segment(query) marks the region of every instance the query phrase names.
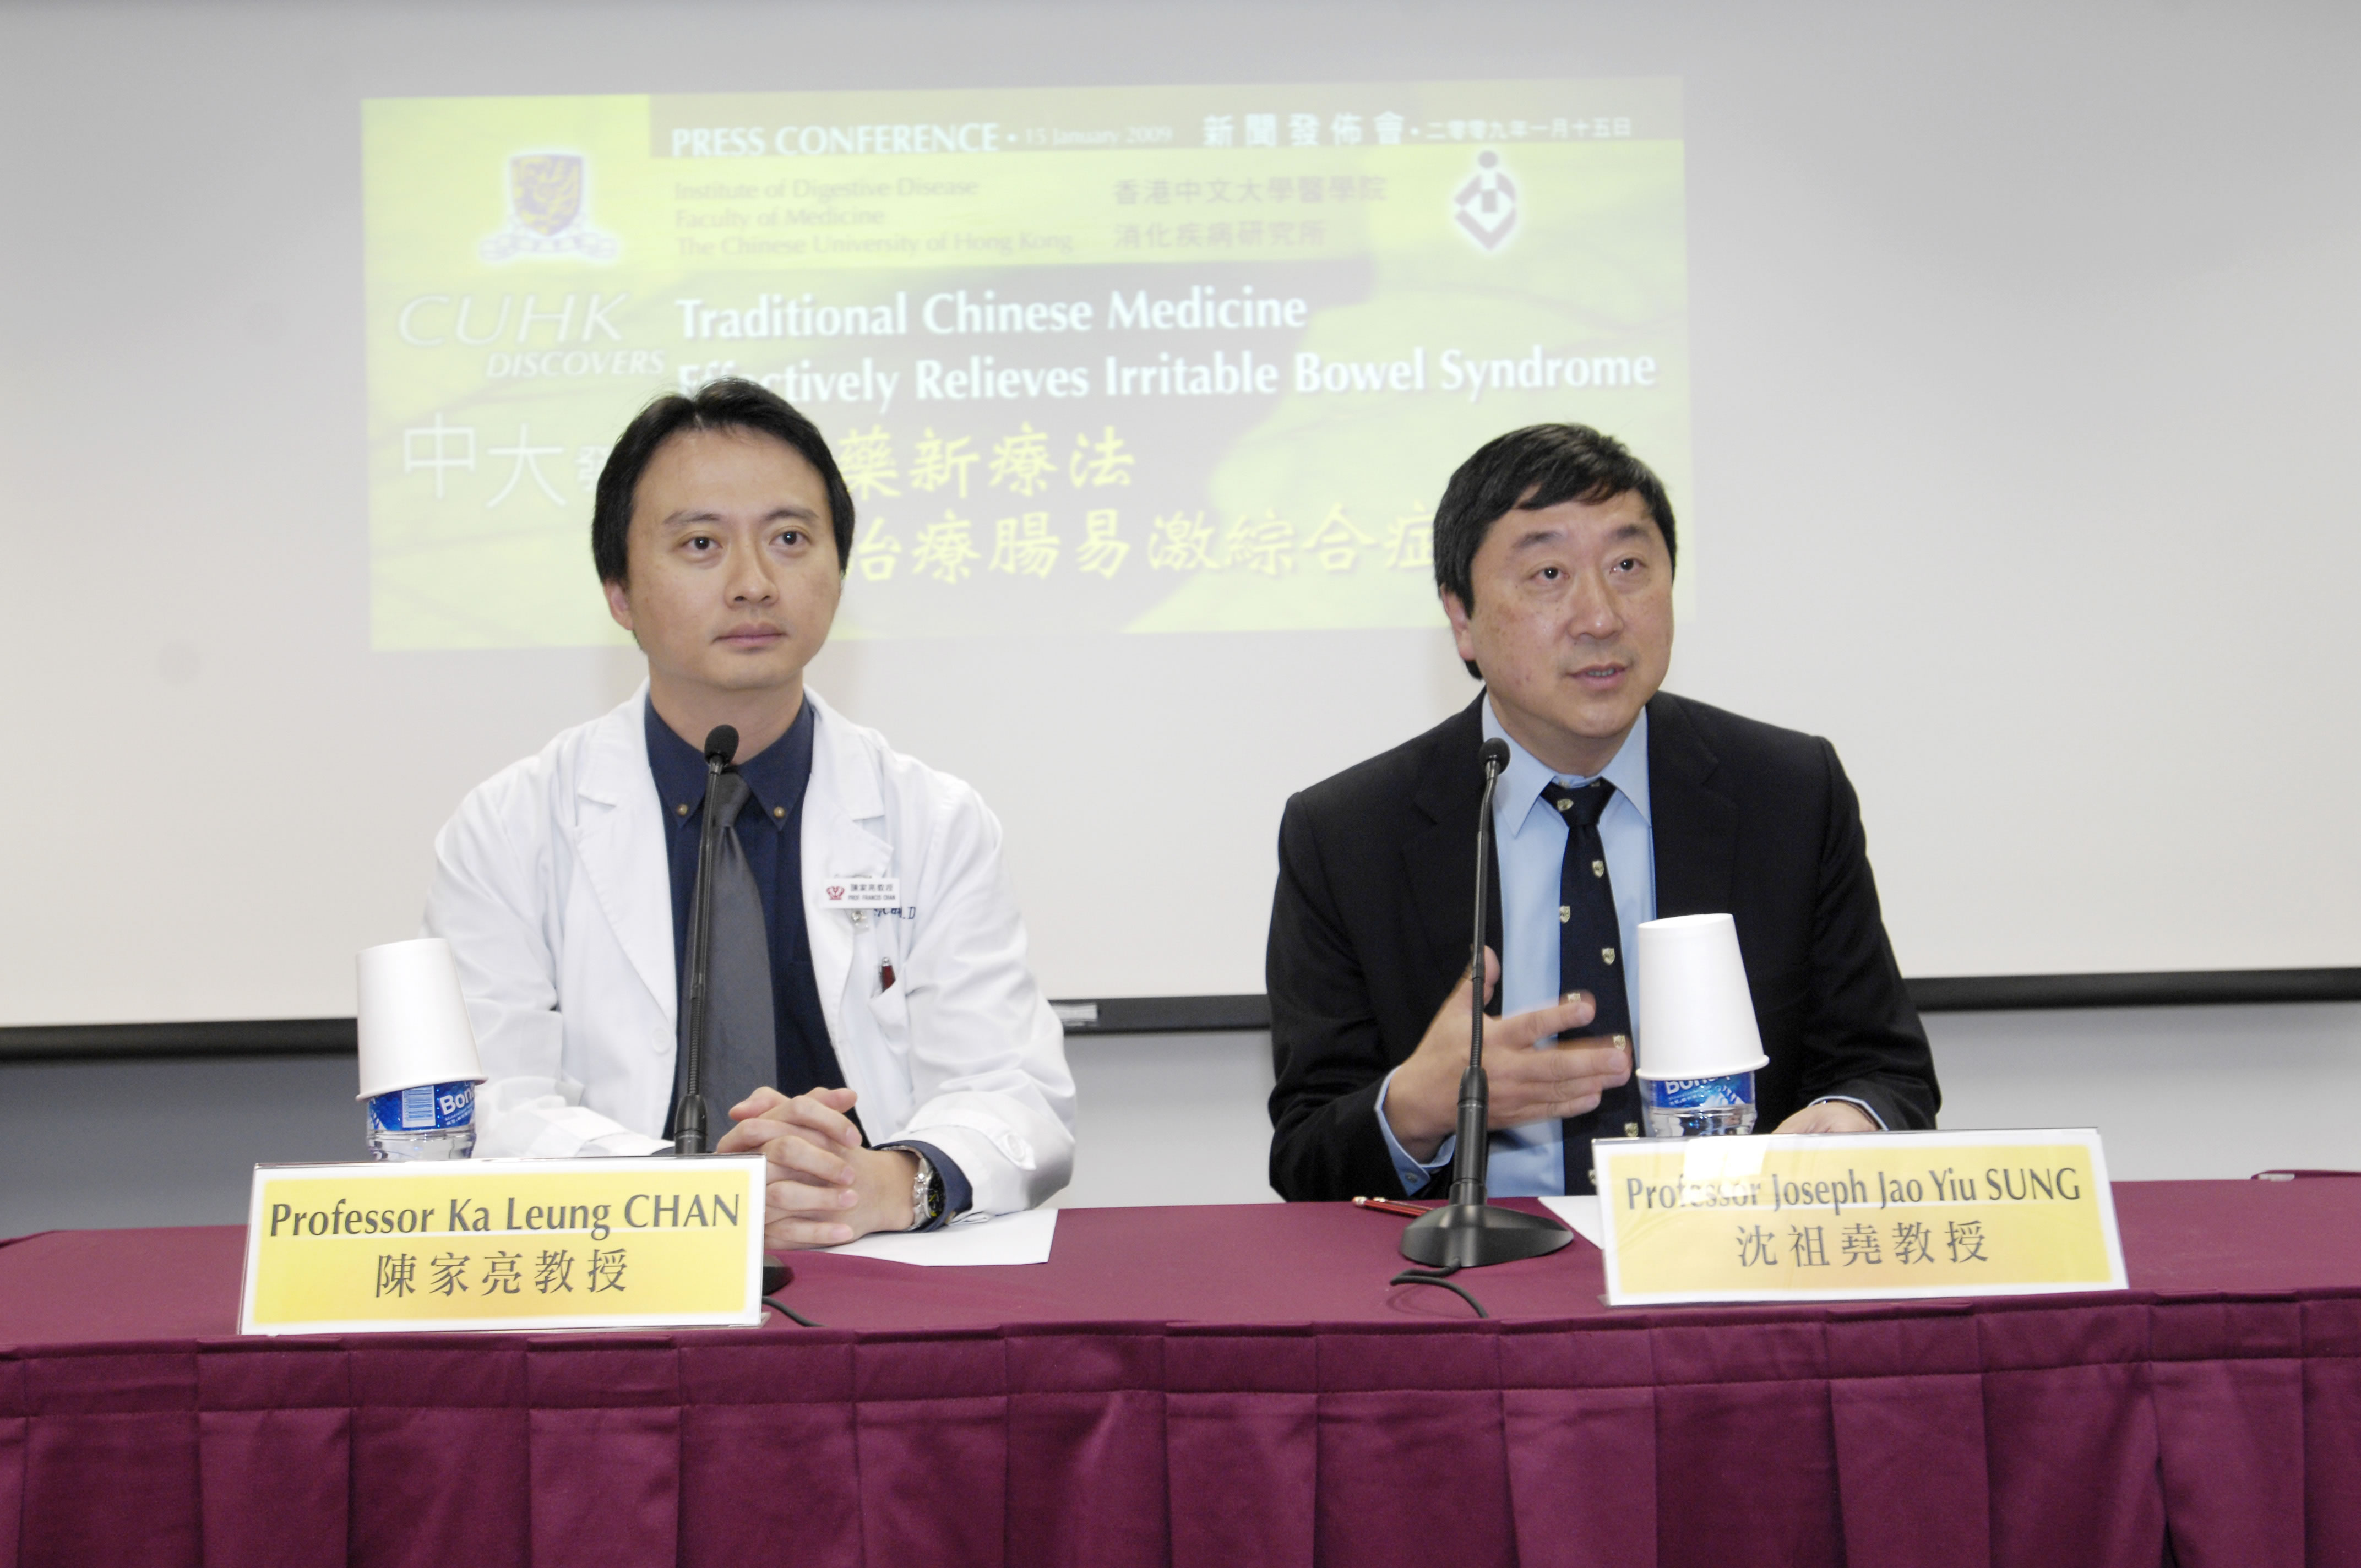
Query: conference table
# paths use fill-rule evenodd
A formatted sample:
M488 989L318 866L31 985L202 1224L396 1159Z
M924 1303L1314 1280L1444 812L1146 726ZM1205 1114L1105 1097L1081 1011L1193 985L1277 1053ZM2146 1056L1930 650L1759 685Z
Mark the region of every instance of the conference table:
M1339 1204L1064 1210L1048 1264L959 1269L804 1254L782 1299L818 1324L661 1332L240 1338L235 1332L244 1233L234 1227L45 1233L0 1245L0 1564L2084 1564L2285 1565L2361 1562L2361 1180L2120 1183L2114 1189L2131 1287L2125 1292L1911 1302L1609 1309L1599 1252L1582 1240L1553 1255L1460 1275L1491 1317L1435 1288L1389 1286L1403 1219Z

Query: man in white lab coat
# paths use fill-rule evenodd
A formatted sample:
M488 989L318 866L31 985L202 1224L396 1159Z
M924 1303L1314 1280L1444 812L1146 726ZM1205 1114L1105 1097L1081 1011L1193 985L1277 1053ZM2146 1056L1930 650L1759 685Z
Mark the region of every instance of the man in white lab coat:
M966 1211L1005 1213L1038 1205L1067 1183L1075 1100L1059 1025L1027 967L1026 936L1000 857L1000 826L968 785L901 755L807 691L802 672L829 635L853 538L853 502L817 428L766 389L735 379L653 402L619 441L598 486L592 548L612 613L646 654L649 681L616 711L562 735L473 791L439 836L424 928L452 943L488 1079L478 1094L478 1156L645 1154L666 1148L679 1079L681 971L707 787L704 740L717 726L734 726L744 802L719 810L763 919L741 923L769 955L776 1070L717 1098L733 1121L719 1151L764 1150L772 1168L765 1236L773 1246L831 1245L873 1231L934 1227Z

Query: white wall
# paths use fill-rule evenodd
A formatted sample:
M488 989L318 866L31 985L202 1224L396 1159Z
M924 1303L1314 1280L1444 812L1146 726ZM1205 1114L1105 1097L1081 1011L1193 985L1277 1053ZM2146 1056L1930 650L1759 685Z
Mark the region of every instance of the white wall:
M1078 1081L1078 1148L1074 1181L1056 1201L1062 1207L1115 1207L1190 1202L1234 1203L1278 1201L1266 1179L1270 1133L1267 1103L1274 1080L1269 1037L1263 1032L1120 1037L1070 1042L1070 1058Z
M2245 1178L2269 1168L2361 1168L2361 1139L2351 1107L2361 1102L2361 1004L1940 1015L1929 1019L1949 1127L2096 1125L2102 1132L2117 1179ZM242 1223L252 1163L354 1158L362 1152L350 1058L150 1063L85 1063L0 1067L0 1237L49 1228ZM1273 1201L1266 1179L1271 1068L1267 1035L1232 1034L1080 1038L1069 1047L1082 1104L1077 1173L1060 1206Z
M2361 1004L2326 1004L1935 1015L1927 1019L1944 1095L1944 1127L2096 1126L2103 1135L2111 1174L2120 1179L2247 1177L2266 1168L2361 1168L2361 1128L2350 1108L2361 1102Z

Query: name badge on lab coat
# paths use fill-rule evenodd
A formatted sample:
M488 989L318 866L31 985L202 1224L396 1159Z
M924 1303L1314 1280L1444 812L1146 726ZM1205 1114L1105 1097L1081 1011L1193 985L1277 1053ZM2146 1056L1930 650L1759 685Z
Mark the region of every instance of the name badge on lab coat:
M851 910L898 909L901 905L898 878L831 876L819 879L815 884L824 906Z

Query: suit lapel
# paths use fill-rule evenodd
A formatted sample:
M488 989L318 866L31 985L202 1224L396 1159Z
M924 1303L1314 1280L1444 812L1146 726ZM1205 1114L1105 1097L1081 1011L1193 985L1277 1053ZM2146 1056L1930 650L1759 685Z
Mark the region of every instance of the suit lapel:
M1736 803L1712 787L1719 762L1697 731L1679 698L1661 692L1650 702L1649 774L1654 853L1655 916L1730 912L1737 830Z
M1401 850L1413 908L1419 911L1432 962L1436 970L1455 972L1465 969L1470 935L1469 914L1474 887L1474 843L1482 795L1482 772L1477 759L1482 737L1480 697L1436 731L1411 801L1428 825L1407 835ZM1497 851L1488 879L1487 943L1497 952L1502 943Z
M1429 952L1436 967L1464 967L1469 936L1469 901L1473 894L1473 832L1477 803L1469 800L1465 825L1440 821L1410 838L1403 846L1405 868Z

